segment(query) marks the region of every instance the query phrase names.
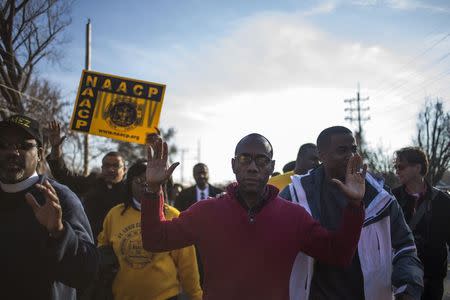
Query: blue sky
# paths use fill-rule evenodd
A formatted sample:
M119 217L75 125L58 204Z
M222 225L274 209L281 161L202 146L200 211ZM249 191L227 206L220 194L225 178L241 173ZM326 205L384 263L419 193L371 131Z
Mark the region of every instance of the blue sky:
M76 1L72 12L73 22L66 32L71 41L64 46L63 62L59 65L41 64L41 73L62 87L69 100L73 102L84 61L84 31L87 18L92 19L92 69L96 71L167 84L167 89L160 126L177 128L176 142L179 147L187 149L184 165L184 179L190 179L192 165L197 162L200 143L200 159L210 167L212 182L233 179L230 164L236 142L246 134L256 131L265 135L273 142L277 170L295 157L299 146L306 142L314 142L319 132L326 127L338 124L356 128L344 120L344 99L355 96L357 85L360 81L362 97L369 96L370 120L365 127L367 137L372 146L382 145L390 151L410 144L415 131L415 118L426 97L443 97L448 106L450 95L450 57L446 57L450 47L450 2L444 1L395 0L263 1ZM180 170L176 170L175 179L181 179Z

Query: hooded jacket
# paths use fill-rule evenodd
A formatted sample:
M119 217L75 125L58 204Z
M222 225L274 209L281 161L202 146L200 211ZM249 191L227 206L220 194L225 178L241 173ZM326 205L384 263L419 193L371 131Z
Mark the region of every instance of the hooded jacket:
M366 180L366 192L363 200L365 208L365 217L360 239L358 243L358 251L364 282L364 292L366 300L383 300L392 299L395 294L407 293L415 299L420 299L423 287L423 269L417 255L413 237L404 219L402 211L394 197L383 188L383 184L375 180L371 175L367 173ZM320 220L320 215L318 207L320 199L321 188L324 178L324 170L322 166L305 175L293 175L291 184L286 188L289 192L291 200L302 207L316 219ZM308 299L314 270L314 259L300 252L296 259L296 266L290 284L292 299ZM302 271L308 269L307 275ZM281 193L286 195L286 190Z

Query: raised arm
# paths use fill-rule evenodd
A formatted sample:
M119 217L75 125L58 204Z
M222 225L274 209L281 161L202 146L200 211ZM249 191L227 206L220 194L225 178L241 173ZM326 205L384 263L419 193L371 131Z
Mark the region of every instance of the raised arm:
M172 174L179 163L175 163L168 167L167 164L168 154L167 143L163 142L161 138L156 138L147 142L147 165L146 178L147 176L146 199L142 200L141 220L142 224L142 239L144 249L155 252L172 250L192 245L195 241L195 218L196 210L190 210L181 214L180 216L169 221L164 218L164 202L162 190L162 185Z
M350 205L344 209L340 226L336 231L330 231L321 226L319 222L315 220L300 206L299 220L297 234L299 241L300 250L310 256L322 262L333 265L340 266L348 266L351 262L357 247L364 219L364 210L361 203L358 208Z
M50 236L45 244L43 255L51 257L53 265L48 266L54 270L55 280L59 281L69 286L76 288L82 288L88 286L90 282L94 279L98 270L98 255L94 244L93 243L91 230L86 216L80 201L75 194L66 187L60 186L56 189L47 181L42 185L37 185L37 187L44 196L45 200L44 204L39 204L31 193L26 194L26 201L31 207L38 222L48 231Z
M48 124L49 140L51 147L51 152L47 157L47 161L53 176L57 180L61 183L68 186L71 190L78 194L82 194L86 192L87 188L91 187L94 176L85 177L85 176L76 173L69 170L66 165L63 158L62 144L65 139L65 136L61 136L61 130L60 125L57 121L53 121Z
M362 201L365 191L365 178L367 166L365 165L361 168L362 162L362 158L357 154L348 161L346 175L344 183L337 179L332 180L341 190L348 200L348 205L344 210L339 228L335 231L329 231L322 227L319 222L315 221L303 208L301 211L301 216L298 228L298 235L301 240L300 244L303 252L323 262L335 265L346 266L350 264L355 253L358 243L364 219L364 209Z

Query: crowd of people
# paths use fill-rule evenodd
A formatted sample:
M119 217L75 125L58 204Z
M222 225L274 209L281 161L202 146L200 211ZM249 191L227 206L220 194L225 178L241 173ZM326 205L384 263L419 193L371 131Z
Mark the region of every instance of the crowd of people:
M56 121L48 125L48 139L52 151L44 158L42 126L29 116L17 115L0 122L0 226L4 242L1 251L5 275L0 285L4 299L153 300L181 299L248 300L353 299L357 300L412 299L443 299L443 282L447 272L447 247L450 243L450 196L427 182L428 161L425 153L415 146L396 150L394 164L401 186L392 189L370 173L359 154L353 132L342 126L327 127L318 135L316 143L303 144L291 169L274 177L273 147L267 138L257 133L248 134L237 143L234 154L230 154L232 170L236 180L224 190L209 183L209 170L205 163L197 163L193 169L194 186L186 188L174 182L171 175L179 163L168 165L168 144L157 134L148 137L147 156L133 162L126 161L120 152L107 152L102 159L101 173L84 176L73 172L65 165L61 129ZM50 172L41 172L37 165L48 163Z

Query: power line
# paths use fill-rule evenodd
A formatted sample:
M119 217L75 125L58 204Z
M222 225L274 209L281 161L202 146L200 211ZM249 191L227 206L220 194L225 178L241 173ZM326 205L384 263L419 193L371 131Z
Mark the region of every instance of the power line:
M411 66L409 65L420 57L424 55L441 43L449 37L450 37L450 32L443 37L421 52L417 55L408 60L408 61L401 66L400 72L406 69L406 67ZM384 90L384 86L387 85L382 81L381 80L381 84L376 84L374 85L379 87L374 89L375 90ZM394 84L394 86L398 84L398 81L391 85L387 84L390 89Z
M397 92L392 95L396 95L400 98L405 99L403 98L408 98L413 95L417 93L422 89L425 87L430 86L450 75L450 71L446 70L446 71L439 73L438 76L424 81L422 83L415 87L405 93L398 94L400 93ZM381 112L385 112L398 107L407 103L404 101L400 101L395 104L392 104L385 107Z
M397 82L389 88L389 89L378 92L375 93L376 97L384 97L387 95L392 94L396 94L401 90L400 88L407 84L410 79L414 79L419 77L420 74L416 71L410 71L409 73L413 75L407 78L404 78ZM429 68L439 64L440 63L449 57L450 57L450 51L449 51L442 56L436 60L430 65L427 67Z

